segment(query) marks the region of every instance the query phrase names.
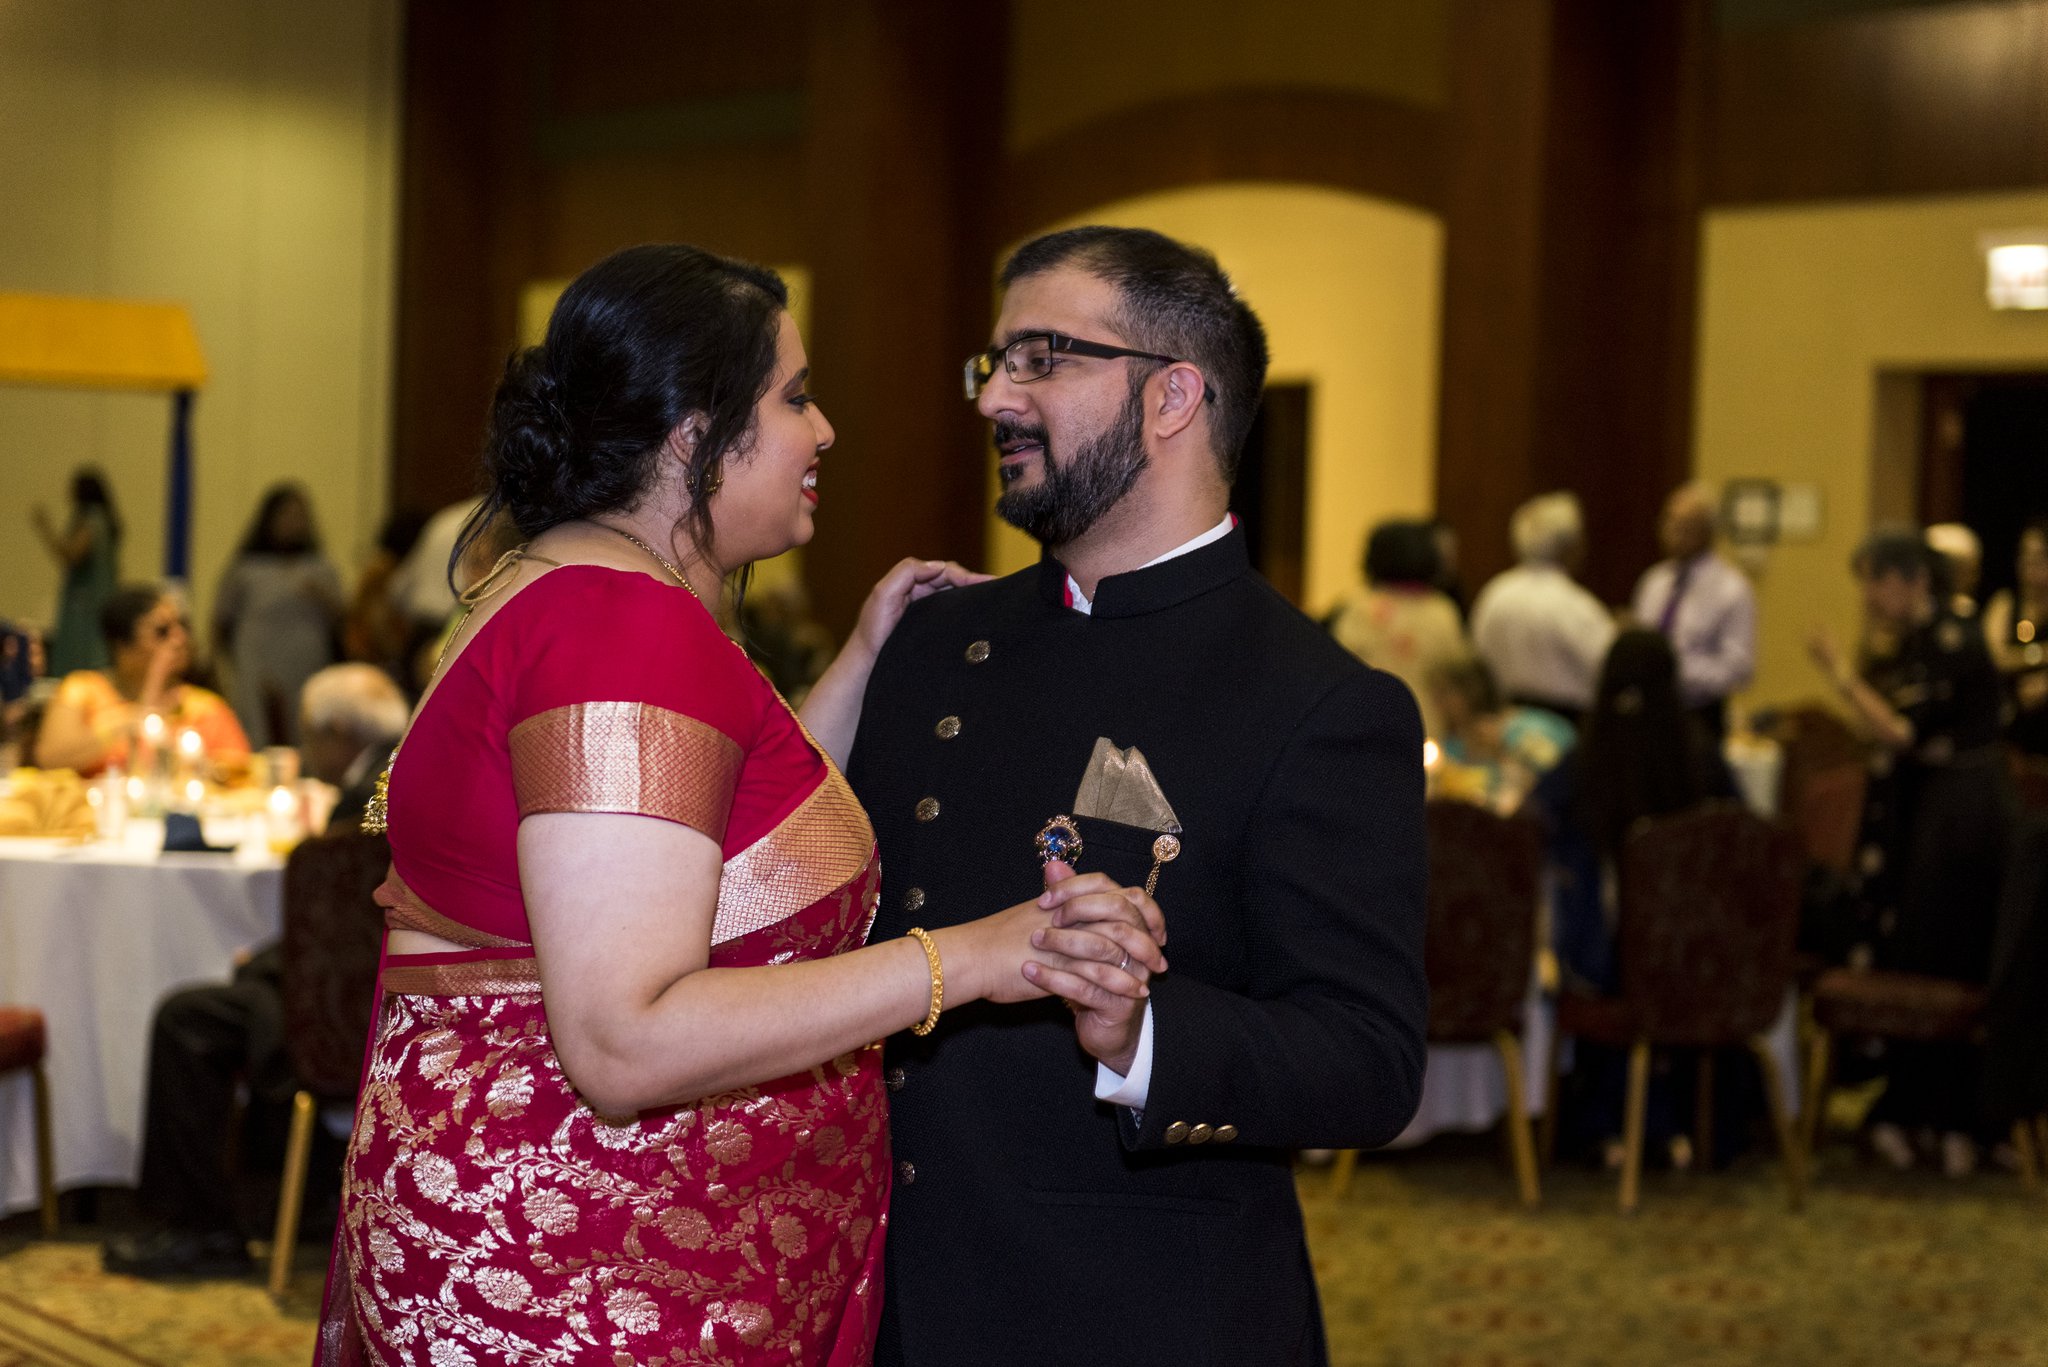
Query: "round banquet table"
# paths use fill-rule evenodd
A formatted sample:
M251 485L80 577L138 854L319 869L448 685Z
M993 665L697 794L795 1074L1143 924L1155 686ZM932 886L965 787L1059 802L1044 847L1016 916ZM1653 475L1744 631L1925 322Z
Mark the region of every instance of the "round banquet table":
M0 1002L36 1006L48 1020L46 1069L51 1095L57 1186L135 1183L140 1166L150 1026L155 1007L172 988L227 979L236 953L276 938L281 924L282 861L260 847L235 853L164 853L155 848L162 828L131 822L126 843L77 844L0 838ZM25 1072L0 1079L0 1214L36 1206L31 1088Z

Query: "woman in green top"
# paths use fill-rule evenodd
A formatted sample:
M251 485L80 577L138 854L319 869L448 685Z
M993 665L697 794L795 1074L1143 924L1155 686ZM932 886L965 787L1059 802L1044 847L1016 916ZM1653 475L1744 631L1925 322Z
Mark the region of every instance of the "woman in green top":
M103 669L110 663L99 622L100 610L118 584L118 556L122 525L102 473L88 466L74 473L71 486L71 515L62 534L42 505L34 509L34 524L42 542L64 571L57 616L49 645L48 670L56 678L79 669Z

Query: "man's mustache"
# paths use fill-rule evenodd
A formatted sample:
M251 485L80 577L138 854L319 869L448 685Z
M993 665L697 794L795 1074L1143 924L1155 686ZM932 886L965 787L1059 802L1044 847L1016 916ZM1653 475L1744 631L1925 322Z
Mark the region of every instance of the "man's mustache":
M1041 426L1028 425L1009 420L999 420L993 425L992 444L998 449L1013 443L1024 442L1035 444L1044 449L1049 441L1047 430Z

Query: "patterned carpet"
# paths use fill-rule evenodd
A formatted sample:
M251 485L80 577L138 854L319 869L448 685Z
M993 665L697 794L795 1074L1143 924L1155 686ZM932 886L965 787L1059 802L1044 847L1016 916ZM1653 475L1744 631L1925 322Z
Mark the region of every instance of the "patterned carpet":
M1845 1149L1830 1152L1805 1215L1787 1213L1774 1165L1749 1159L1727 1173L1648 1175L1641 1214L1629 1220L1615 1214L1611 1179L1570 1168L1549 1174L1544 1210L1523 1214L1489 1141L1450 1141L1363 1162L1349 1196L1332 1195L1327 1170L1305 1170L1300 1184L1338 1367L1906 1367L2048 1367L2048 1199L2024 1196L2013 1177L1990 1172L1958 1184L1928 1174L1879 1175ZM306 1367L321 1278L312 1249L282 1310L254 1283L153 1284L103 1275L92 1242L37 1243L26 1216L0 1226L0 1367Z

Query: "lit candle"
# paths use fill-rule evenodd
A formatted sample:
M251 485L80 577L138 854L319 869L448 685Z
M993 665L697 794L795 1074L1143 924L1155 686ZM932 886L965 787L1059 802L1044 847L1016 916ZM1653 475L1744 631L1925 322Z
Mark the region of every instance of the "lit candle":
M126 781L126 789L128 800L139 806L145 797L146 787L143 778L139 775L129 777Z
M194 778L187 781L184 788L184 794L187 801L196 807L203 799L205 795L205 785L200 779Z
M160 713L150 712L143 719L142 730L145 737L154 744L160 742L165 731L165 722Z
M193 729L185 729L180 732L178 738L178 748L182 756L189 761L198 759L203 752L203 741L200 733Z

